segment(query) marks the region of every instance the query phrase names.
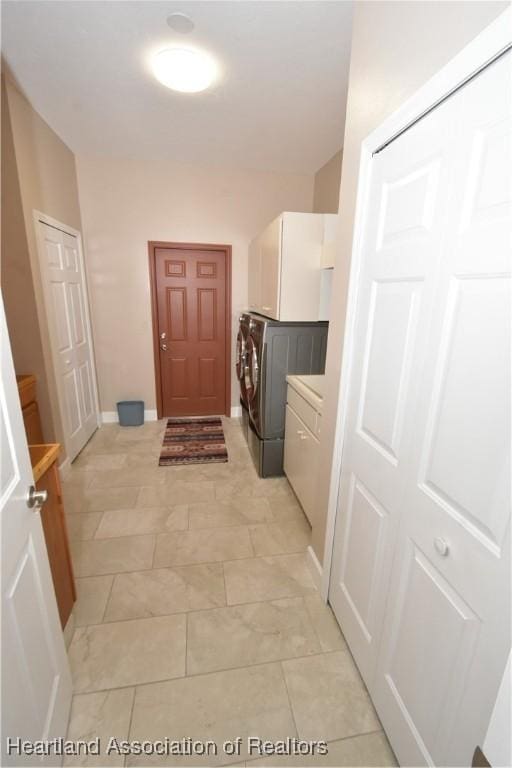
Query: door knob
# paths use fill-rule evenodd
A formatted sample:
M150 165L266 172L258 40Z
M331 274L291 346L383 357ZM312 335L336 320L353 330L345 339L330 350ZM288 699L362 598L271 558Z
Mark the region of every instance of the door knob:
M161 339L164 340L166 339L166 333L165 331L161 333L160 336Z
M443 557L448 556L449 552L449 546L447 542L441 537L435 537L434 540L434 546L439 555Z
M41 508L48 499L48 490L37 491L32 484L29 489L27 500L27 506L31 509L37 510Z
M162 343L160 347L162 351L167 351L167 347L166 343Z

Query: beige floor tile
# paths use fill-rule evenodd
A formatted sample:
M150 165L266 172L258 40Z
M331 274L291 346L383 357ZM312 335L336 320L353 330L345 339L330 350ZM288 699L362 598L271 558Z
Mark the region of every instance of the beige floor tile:
M200 475L203 480L215 481L217 482L228 481L233 477L233 473L244 471L246 469L246 465L242 462L237 461L235 457L230 457L227 463L218 463L199 465L201 466Z
M329 748L333 766L364 766L381 768L398 766L398 762L383 731L354 737L330 743Z
M302 520L305 516L301 506L294 495L288 496L276 496L268 498L268 502L276 522L283 522L287 520Z
M89 471L77 468L74 465L60 472L63 495L66 497L71 496L78 490L85 490L90 484L93 478L93 473Z
M158 507L154 508L142 508L115 510L106 511L103 515L95 534L96 539L108 538L169 531L186 530L188 526L188 507L184 505L167 508Z
M72 558L75 575L81 577L147 569L152 567L152 561L155 544L155 535L142 535L110 539L83 541L71 541Z
M105 471L101 471L94 472L94 477L89 487L97 489L102 488L156 486L165 482L165 474L160 467L130 467Z
M195 530L158 534L154 559L154 567L214 562L252 557L253 552L247 527Z
M314 654L320 652L321 648L302 598L292 598L278 601L249 604L191 613L188 618L187 651L187 674L197 674Z
M346 644L331 607L323 601L319 594L315 593L305 597L306 606L318 636L323 651L326 652L338 650L345 648Z
M113 752L107 756L106 751L110 739L114 738L119 741L127 739L128 735L135 689L130 687L123 689L76 695L73 699L68 730L67 739L74 741L82 740L89 741L99 737L101 746L101 756L86 756L66 757L63 766L124 766L124 756Z
M96 576L84 578L78 578L75 580L77 591L77 600L73 609L76 626L82 626L101 623L107 602L112 586L114 577L110 575L104 576Z
M116 442L137 442L150 440L161 433L163 434L165 427L163 421L156 421L152 422L148 422L143 425L131 427L123 427L119 426L115 438Z
M236 562L225 562L224 567L228 605L300 596L311 593L316 591L304 554L292 554L271 557L247 559Z
M123 430L118 433L115 439L115 449L121 452L125 450L136 452L144 452L149 448L155 448L161 446L163 438L163 430L156 431L156 430L151 431L135 432L133 431L127 432Z
M80 693L121 687L179 677L185 675L186 619L184 615L167 616L118 622L78 628L75 632L69 651L69 656L75 692Z
M333 653L282 662L287 685L300 738L309 739L324 739L329 741L379 730L381 726L364 685L348 650L342 650Z
M228 481L233 478L233 473L241 471L246 469L245 464L239 462L233 457L229 456L228 462L218 462L202 464L176 465L166 467L167 478L166 483L171 484L177 481L190 482L219 481Z
M145 762L139 758L128 758L127 765L203 765L214 766L240 762L245 759L247 737L256 734L263 739L274 740L295 736L296 732L280 667L277 663L186 678L165 683L137 688L130 733L130 738L156 740L172 734L173 739L192 737L204 742L210 740L218 745L219 755L202 758L167 757ZM223 742L241 737L243 750L241 754L229 758L222 750Z
M377 767L398 766L383 731L359 736L352 737L328 743L328 753L324 755L316 754L309 756L294 755L267 757L252 760L246 764L249 768L259 766L270 768L280 767L285 768L309 768L314 766L330 768L342 768L346 766L368 768Z
M101 452L101 449L112 450L112 446L115 445L115 439L120 430L119 425L115 424L105 424L98 429L86 445L81 451L80 456L86 455L92 453Z
M206 564L145 571L116 575L104 621L113 621L132 618L138 618L169 614L218 607L226 604L223 570L222 564Z
M274 520L274 516L270 509L267 498L239 498L220 502L213 501L189 505L190 521L190 528L195 529L245 525L253 523L261 523Z
M66 516L66 523L69 539L85 540L94 538L94 535L97 529L103 514L102 512L96 512L85 514L70 514Z
M98 512L106 511L112 509L130 508L135 506L139 492L139 488L135 487L126 487L122 488L105 488L99 489L87 488L82 491L73 491L70 493L64 493L64 507L67 514Z
M145 451L129 451L126 455L125 467L158 469L159 465L158 462L160 454L160 446L150 447Z
M171 483L167 482L159 486L147 486L141 488L137 503L137 507L173 506L183 504L188 504L209 501L214 498L214 486L212 482L202 481L197 483L179 481Z
M291 488L286 478L268 478L264 479L256 477L252 468L247 468L237 473L233 479L228 481L220 481L215 483L215 495L218 500L223 500L244 497L267 497L294 498Z
M112 452L102 454L90 453L80 454L73 464L73 469L79 468L80 469L101 471L116 470L126 466L127 453L116 453Z
M291 521L285 521L250 527L250 535L256 556L262 556L301 552L305 552L311 540L311 527L305 517Z
M242 465L252 472L254 478L258 477L257 473L254 467L252 457L249 450L246 445L245 445L240 442L229 444L227 447L228 451L228 456L230 461L237 465Z
M155 460L153 467L158 468L158 459L161 449L162 439L158 437L146 435L144 439L140 439L132 440L121 438L117 440L114 449L117 452L125 452L130 456L134 456L134 464L127 460L127 466L148 466L144 459L145 456L151 455ZM135 460L139 456L143 458L140 463Z

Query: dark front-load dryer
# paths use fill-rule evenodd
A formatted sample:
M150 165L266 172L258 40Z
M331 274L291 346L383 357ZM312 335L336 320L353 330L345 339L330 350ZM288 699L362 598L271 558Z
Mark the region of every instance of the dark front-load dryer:
M239 319L239 328L237 336L235 358L236 373L240 388L240 399L241 405L247 409L248 405L246 384L247 346L247 341L249 334L249 328L251 317L249 314L242 314Z
M249 446L259 473L261 477L283 475L283 461L287 374L319 374L324 373L328 326L328 322L308 323L283 323L252 314L246 350L247 367L245 383L250 417Z
M242 428L246 439L248 439L249 423L249 409L248 396L246 384L247 372L247 344L251 319L250 313L243 313L239 319L239 328L236 343L235 359L236 375L239 383L240 391L241 418Z

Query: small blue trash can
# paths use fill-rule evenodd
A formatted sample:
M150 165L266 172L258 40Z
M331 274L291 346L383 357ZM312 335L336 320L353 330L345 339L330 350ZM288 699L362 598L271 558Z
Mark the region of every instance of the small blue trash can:
M117 407L119 422L120 426L139 426L144 424L144 401L121 401L117 403Z

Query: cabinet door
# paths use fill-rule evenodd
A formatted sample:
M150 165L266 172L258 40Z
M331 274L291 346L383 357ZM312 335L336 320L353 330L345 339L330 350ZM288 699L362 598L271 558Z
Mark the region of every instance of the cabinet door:
M280 320L279 308L281 273L281 245L282 219L278 216L264 231L260 237L261 243L261 311L263 315L275 319Z
M22 410L24 424L27 437L27 443L30 445L42 444L44 441L37 402L32 402Z
M51 571L62 628L65 627L71 613L76 597L74 578L71 560L66 522L62 501L62 495L59 476L56 464L53 464L38 481L36 486L39 491L47 490L48 498L41 511L41 517Z
M251 311L259 312L261 307L261 259L260 236L258 236L249 244L248 263L248 306Z
M295 412L287 404L286 411L285 444L284 451L284 470L308 518L311 523L313 510L317 475L318 449L319 443Z
M320 291L320 265L323 234L323 214L284 212L282 218L281 280L280 291L279 320L284 321L315 322L319 320Z

